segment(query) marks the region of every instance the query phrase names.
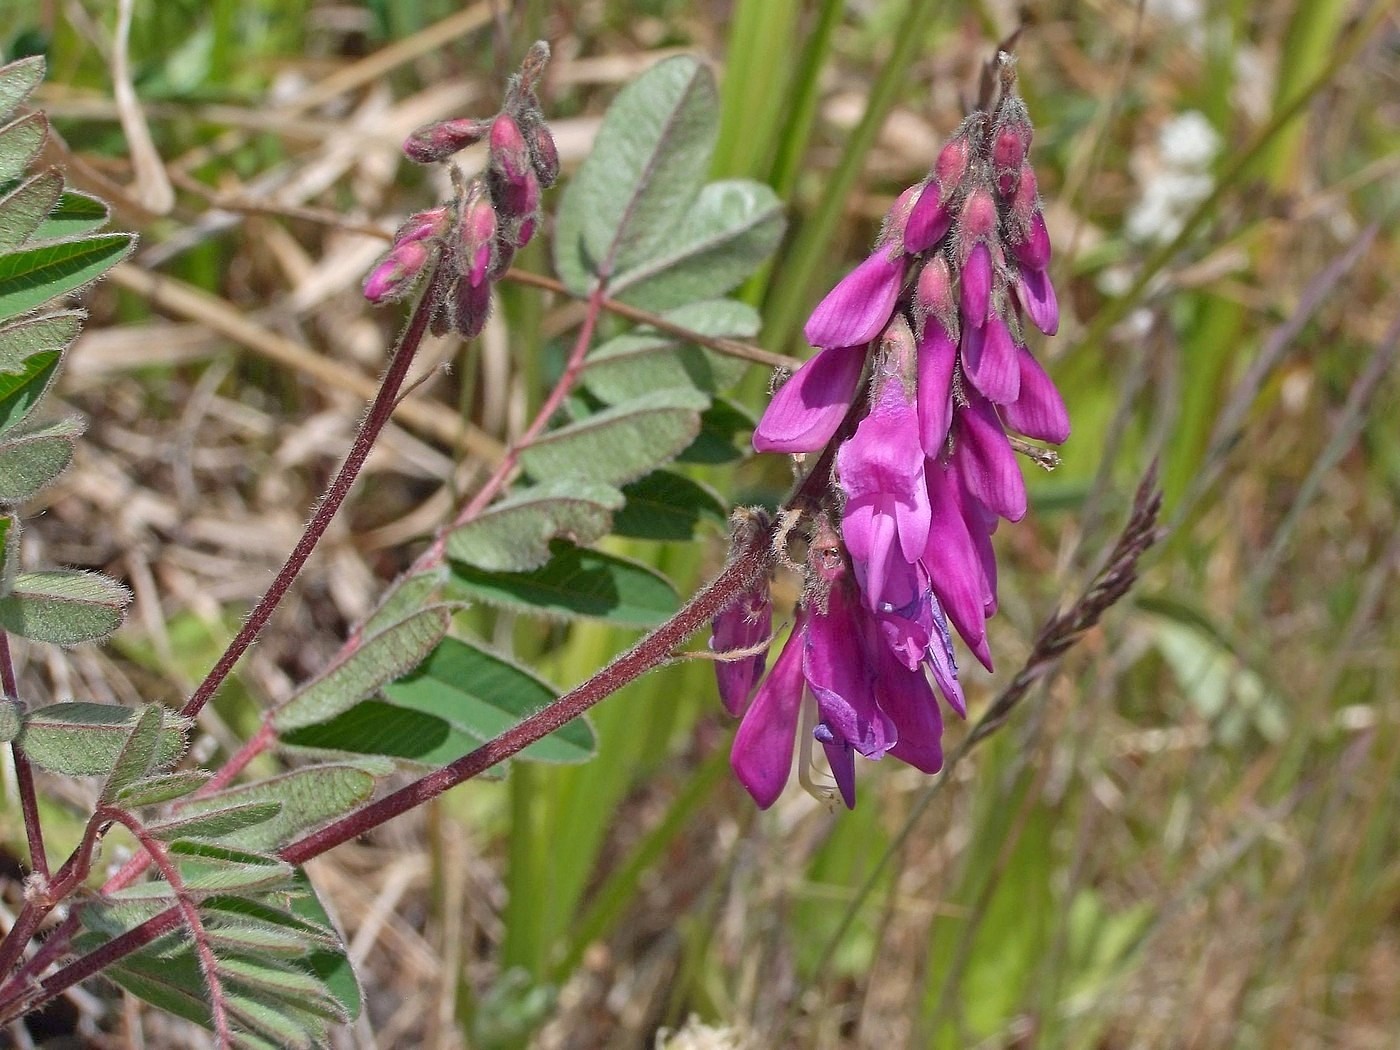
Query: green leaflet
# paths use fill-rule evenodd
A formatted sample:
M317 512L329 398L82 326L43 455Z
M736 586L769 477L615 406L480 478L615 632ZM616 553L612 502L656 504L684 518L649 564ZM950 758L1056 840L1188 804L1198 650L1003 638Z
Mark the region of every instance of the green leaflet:
M164 722L164 709L152 704L141 709L112 766L112 770L99 797L100 803L109 803L123 787L145 776L157 759Z
M36 245L0 255L0 319L7 319L33 310L56 298L77 290L99 277L131 252L136 242L133 234L113 233L92 236L83 239Z
M588 292L601 268L618 274L649 258L674 231L703 184L718 129L717 94L712 73L692 56L678 56L659 63L621 91L610 106L591 153L567 187L557 216L555 246L556 269L565 282L577 292Z
M689 446L699 431L701 414L709 399L693 390L665 390L620 404L548 433L522 451L520 461L530 476L541 479L563 476L615 485L626 483L669 461Z
M496 737L528 715L550 704L558 695L551 685L501 656L462 639L452 637L446 638L414 674L383 689L385 697L397 706L435 715L481 742ZM587 722L578 719L523 750L520 757L547 762L580 762L590 758L595 749L594 735Z
M276 856L197 840L181 839L170 843L168 850L177 866L186 891L192 895L226 894L235 892L264 891L286 887L292 880L294 869ZM109 896L114 900L131 901L169 900L173 897L172 888L164 881L152 879L114 892Z
M369 797L374 787L374 777L364 770L345 764L329 764L308 767L189 801L181 811L182 818L210 814L233 807L278 803L278 810L265 820L220 835L224 843L250 849L272 849L285 845L300 833L345 813Z
M132 782L117 791L114 798L117 804L129 809L160 804L183 796L198 789L212 776L206 770L188 770L156 775Z
M455 728L444 719L377 700L366 700L328 721L291 731L283 736L280 743L287 748L304 750L316 754L373 755L386 756L426 767L441 767L474 750L480 741L464 731Z
M727 509L722 500L709 488L680 474L664 470L654 472L627 486L623 491L627 501L625 508L614 516L613 531L615 535L648 540L692 540L701 522L708 521L723 529L727 518Z
M83 317L82 311L62 311L40 317L18 321L0 328L0 373L18 373L24 369L26 360L31 356L65 349L78 335ZM14 388L9 375L0 375L0 390L6 398Z
M16 120L0 129L0 185L7 183L24 173L40 152L47 135L47 120L42 113L36 112Z
M617 275L608 285L612 297L655 312L726 294L755 272L780 244L785 225L782 204L771 188L755 181L735 179L705 185L666 240L653 254Z
M30 179L0 199L0 253L19 247L40 227L58 202L63 188L63 176L57 168L51 168Z
M68 189L64 192L56 205L32 236L36 240L53 240L63 238L76 238L96 231L107 224L109 212L107 204L100 199L75 190Z
M204 812L193 814L185 813L167 820L147 825L147 831L157 839L172 839L181 838L226 840L235 834L268 822L280 814L283 807L279 799L226 804L218 808L208 807Z
M43 78L45 66L43 58L39 56L27 57L0 67L0 120L8 119L15 109L37 86Z
M377 691L381 686L415 667L438 642L449 628L450 614L445 606L436 606L419 612L369 637L344 660L329 667L280 707L273 715L273 725L280 732L327 720Z
M73 570L50 570L17 574L10 593L0 600L0 627L20 636L53 644L70 645L99 640L114 631L120 624L131 593L123 586L99 574Z
M678 610L678 595L665 577L648 567L628 559L555 541L551 546L551 560L539 569L525 573L492 573L454 563L451 585L466 597L539 615L562 617L593 617L624 626L652 626Z
M549 541L560 537L583 546L607 534L613 513L622 507L623 495L613 486L561 478L518 490L487 509L474 520L450 533L447 538L447 552L452 559L489 571L528 571L543 565L549 558Z
M28 500L65 470L73 455L75 443L83 428L81 421L74 417L66 417L41 426L18 431L12 430L0 440L0 504L19 504Z
M53 772L71 776L108 775L112 773L134 728L145 711L159 711L162 721L148 767L166 767L178 760L187 745L185 733L189 722L173 712L153 705L143 709L83 702L65 702L39 708L26 713L19 739L28 757L38 765Z
M733 385L744 375L748 362L707 350L673 335L643 326L600 345L588 355L583 381L599 399L614 404L672 388L692 388L710 396ZM758 332L761 320L752 306L733 300L721 299L690 303L661 315L668 321L709 337L750 337Z

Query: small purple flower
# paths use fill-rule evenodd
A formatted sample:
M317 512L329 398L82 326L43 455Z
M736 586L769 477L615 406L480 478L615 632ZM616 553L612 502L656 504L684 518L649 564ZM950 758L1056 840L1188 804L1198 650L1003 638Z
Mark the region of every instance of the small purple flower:
M886 249L878 249L842 280L816 307L805 326L806 338L811 345L823 348L852 347L865 344L876 338L891 318L904 277L904 257L896 251L894 258Z
M767 644L772 634L772 603L767 579L744 593L714 619L710 648L715 653L742 652L762 646L761 651L748 656L716 662L716 672L721 699L729 713L737 717L744 713L754 686L761 678L766 664Z
M820 449L828 442L849 410L863 368L866 355L863 349L838 347L822 350L807 362L777 390L754 431L752 441L757 452L807 453Z
M980 328L966 328L961 348L964 373L978 391L993 403L1006 404L1016 400L1019 392L1020 374L1016 345L1006 323L994 312L985 325Z
M1019 521L1027 510L1027 498L1025 484L1016 458L993 406L979 395L970 392L968 407L955 416L953 460L967 489L983 506L1009 521Z
M368 300L376 304L401 298L410 292L424 271L431 256L430 248L423 240L406 240L394 246L369 273L363 284L363 293Z
M793 631L743 717L731 750L731 764L736 776L760 807L766 809L777 800L789 778L799 715L805 689L803 662L807 617L805 611L799 611Z

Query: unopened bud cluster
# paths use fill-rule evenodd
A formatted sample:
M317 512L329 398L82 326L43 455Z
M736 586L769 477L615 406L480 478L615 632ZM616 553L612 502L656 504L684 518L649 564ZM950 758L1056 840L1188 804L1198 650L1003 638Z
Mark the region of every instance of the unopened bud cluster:
M405 297L434 265L449 266L453 279L447 293L434 307L431 330L440 335L452 329L469 338L480 333L489 315L492 285L509 267L516 251L531 240L539 222L541 191L555 182L560 171L556 146L543 117L535 88L550 53L547 44L538 41L528 52L518 75L511 79L501 111L489 120L458 118L429 124L410 135L403 148L409 159L422 164L449 162L455 154L478 143L486 142L489 156L484 173L466 179L453 167L454 198L443 205L411 216L396 233L390 250L374 265L364 283L364 295L374 303Z
M846 804L854 804L854 753L875 760L888 753L930 773L941 767L941 724L933 683L959 716L965 709L948 624L990 670L985 622L997 609L996 565L990 539L999 519L1019 520L1026 512L1026 490L1007 431L1059 444L1070 427L1063 400L1025 344L1026 322L1048 335L1058 330L1058 304L1047 274L1051 249L1035 176L1027 158L1033 131L1008 56L1000 56L1001 90L996 105L968 116L939 154L928 177L899 196L884 223L873 252L823 299L806 323L806 338L820 350L779 389L753 434L756 451L816 453L834 437L855 406L858 423L836 450L834 484L815 520L811 549L821 552L821 564L807 566L808 585L790 641L760 686L762 664L748 657L720 675L728 709L744 717L732 754L736 773L761 805L772 804L787 779L798 712L810 702L811 737L821 744ZM766 585L720 616L714 646L754 647L768 629Z

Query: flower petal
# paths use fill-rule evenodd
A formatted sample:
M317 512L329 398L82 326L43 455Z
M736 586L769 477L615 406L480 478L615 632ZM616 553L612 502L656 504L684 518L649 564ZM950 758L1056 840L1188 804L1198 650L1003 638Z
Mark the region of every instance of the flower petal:
M957 413L954 426L957 432L952 460L956 465L968 492L990 510L1011 521L1019 521L1027 510L1026 489L1017 460L993 407L983 398L973 395L967 408Z
M861 349L834 348L821 351L802 366L775 394L753 434L753 446L757 452L799 453L817 451L831 438L849 408L855 393L866 355Z
M963 357L965 372L972 383L988 400L998 404L1004 404L1015 400L1019 392L1020 378L1017 356L1017 348L1005 323L999 316L993 315L982 330L969 328L964 334Z
M926 469L931 511L931 525L924 560L934 593L968 646L989 671L992 667L986 638L985 619L986 582L979 552L969 533L956 492L957 482L942 465L932 461Z
M822 741L823 749L844 803L849 810L854 808L856 799L855 786L854 752L850 746L839 740L833 742Z
M992 274L990 252L985 242L980 241L971 248L960 274L960 311L964 328L971 326L980 327L986 323L991 290Z
M811 612L804 646L803 669L808 686L816 698L820 720L841 740L846 742L867 757L879 757L896 741L893 727L879 709L873 693L873 672L867 661L865 635L867 630L874 631L874 623L866 620L867 614L851 600L846 588L837 583L828 594L826 612Z
M772 606L767 580L763 579L755 589L744 593L714 619L709 648L715 652L750 649L768 639L771 632ZM727 710L736 717L743 714L753 687L761 678L766 662L766 649L758 654L731 660L716 660L715 667L720 697Z
M883 658L877 681L877 693L881 706L896 727L898 740L888 753L925 773L934 774L942 768L943 758L941 745L942 723L935 697L923 669L911 670L890 655Z
M1071 429L1068 414L1062 397L1051 379L1027 348L1021 346L1018 353L1020 387L1018 399L1002 408L1003 418L1011 428L1028 437L1060 444L1068 438Z
M1045 270L1021 268L1017 288L1017 296L1020 304L1037 328L1047 335L1055 335L1058 329L1059 312L1056 294Z
M952 218L951 212L941 201L941 192L938 180L930 178L926 183L918 199L909 214L904 233L904 250L910 254L917 254L934 246L946 233L951 226Z
M790 774L804 681L802 672L805 626L803 614L799 613L797 623L769 675L760 687L737 732L731 754L731 765L737 777L761 808L768 808L780 796Z
M903 256L890 259L886 250L876 251L837 284L817 306L807 321L804 331L811 345L826 348L859 346L876 338L890 319L900 290L904 272Z
M957 353L956 343L937 319L929 316L918 350L918 404L920 443L926 456L938 456L946 441L953 413L952 394L952 379Z

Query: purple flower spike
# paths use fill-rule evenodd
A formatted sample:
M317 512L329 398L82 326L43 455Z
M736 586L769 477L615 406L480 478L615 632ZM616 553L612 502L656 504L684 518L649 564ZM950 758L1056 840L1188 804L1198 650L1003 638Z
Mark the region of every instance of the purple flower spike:
M810 345L823 348L852 347L867 343L876 338L890 320L904 276L904 264L902 255L892 260L886 250L880 249L871 255L832 289L813 311L804 330Z
M1029 270L1022 268L1017 288L1018 301L1037 328L1047 335L1053 335L1058 331L1059 312L1056 294L1045 270Z
M969 327L982 327L986 322L990 298L992 279L991 257L986 242L979 242L973 246L961 271L960 308L964 331Z
M964 370L974 387L995 404L1005 404L1014 401L1019 394L1020 376L1016 345L1005 322L994 313L983 329L967 329L962 346Z
M753 589L746 592L714 619L709 647L711 651L722 653L738 650L748 650L766 642L772 632L772 604L767 579ZM737 659L715 661L715 670L721 699L729 713L737 717L742 716L754 686L762 676L766 661L766 647L757 654Z
M941 192L938 180L930 178L924 185L922 192L909 215L904 234L904 250L910 254L916 254L927 250L935 245L946 234L952 223L952 214L941 200Z
M953 414L952 381L957 353L956 343L938 319L930 317L927 321L918 349L918 405L920 442L925 454L931 457L937 456L946 442Z
M804 453L818 450L831 438L848 410L856 389L866 356L862 350L851 348L823 349L799 369L775 394L753 434L753 446L757 452Z
M992 670L992 661L986 639L985 618L986 581L980 554L969 533L955 489L957 482L941 464L930 462L926 469L932 515L924 562L928 568L934 593L968 646L987 669Z
M737 777L761 809L769 808L781 794L790 774L798 720L804 689L804 681L802 669L806 618L800 611L793 631L767 678L760 687L737 732L731 754L731 765Z
M958 413L955 422L955 445L953 458L969 493L990 510L1009 521L1020 521L1027 508L1026 488L1014 452L1010 446L1001 423L991 405L979 396L972 394L967 409Z
M1017 400L1003 407L1002 412L1005 421L1011 428L1028 437L1057 444L1063 443L1070 435L1070 422L1063 399L1049 376L1026 348L1022 347L1018 350L1020 377L1020 391Z

